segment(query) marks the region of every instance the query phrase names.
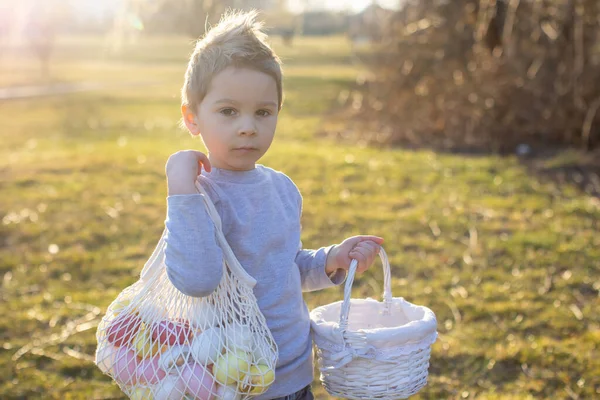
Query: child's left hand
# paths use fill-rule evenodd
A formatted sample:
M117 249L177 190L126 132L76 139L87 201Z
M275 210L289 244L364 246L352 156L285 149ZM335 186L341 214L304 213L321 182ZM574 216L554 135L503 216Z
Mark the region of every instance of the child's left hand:
M326 263L326 272L329 276L338 269L348 270L352 259L358 260L357 273L361 273L370 267L379 251L384 239L380 237L374 236L361 235L348 238L338 245L335 245L329 252Z

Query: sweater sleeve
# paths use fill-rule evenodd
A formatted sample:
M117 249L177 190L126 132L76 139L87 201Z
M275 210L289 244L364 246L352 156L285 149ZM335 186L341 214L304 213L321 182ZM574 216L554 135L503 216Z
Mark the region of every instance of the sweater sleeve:
M209 295L216 289L222 278L222 271L223 254L217 242L214 225L205 208L201 194L192 194L188 195L172 195L167 197L167 217L165 222L166 230L165 262L167 275L170 280L177 289L188 296L197 297L204 297Z
M346 274L344 270L339 269L329 277L325 272L325 268L327 255L334 245L323 247L317 250L301 249L302 243L300 243L300 248L296 256L295 261L300 271L301 279L302 291L306 292L318 290L338 285L344 282Z

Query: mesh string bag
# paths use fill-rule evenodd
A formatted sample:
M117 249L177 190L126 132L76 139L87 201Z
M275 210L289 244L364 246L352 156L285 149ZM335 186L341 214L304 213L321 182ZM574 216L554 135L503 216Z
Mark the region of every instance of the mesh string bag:
M412 304L401 298L392 297L390 265L385 251L381 247L380 254L384 270L384 293L382 302L370 298L364 299L351 299L351 291L358 262L352 259L344 291L344 300L316 308L310 312L311 324L321 381L328 394L346 399L383 399L387 400L404 399L418 392L427 382L428 371L431 347L437 337L437 324L435 315L430 309Z
M123 290L110 305L97 330L96 365L116 382L124 393L131 399L179 400L184 399L206 400L219 399L238 400L251 398L265 392L274 381L278 352L277 347L252 291L256 281L244 271L228 244L222 231L220 218L213 204L200 184L196 181L196 187L214 224L218 243L223 251L223 264L214 268L223 268L223 277L215 291L207 297L198 298L185 295L173 286L167 275L164 262L165 242L165 231L151 256L145 264L138 281Z

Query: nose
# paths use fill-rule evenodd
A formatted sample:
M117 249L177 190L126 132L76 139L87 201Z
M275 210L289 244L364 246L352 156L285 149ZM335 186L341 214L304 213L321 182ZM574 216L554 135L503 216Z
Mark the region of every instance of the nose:
M241 121L241 124L238 131L238 134L242 136L251 136L256 134L256 127L253 119L249 118L246 118Z

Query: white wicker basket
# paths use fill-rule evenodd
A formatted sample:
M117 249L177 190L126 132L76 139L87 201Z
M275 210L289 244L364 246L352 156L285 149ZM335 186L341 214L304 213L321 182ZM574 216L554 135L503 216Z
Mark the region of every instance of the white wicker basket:
M380 254L384 270L384 299L382 303L370 298L364 299L350 299L352 286L358 262L353 260L349 270L344 293L344 300L316 308L310 313L313 336L316 346L321 381L329 394L348 399L404 399L418 392L427 382L429 362L431 347L437 337L437 322L434 313L426 307L414 305L401 298L392 298L391 287L390 266L385 252L382 247Z

